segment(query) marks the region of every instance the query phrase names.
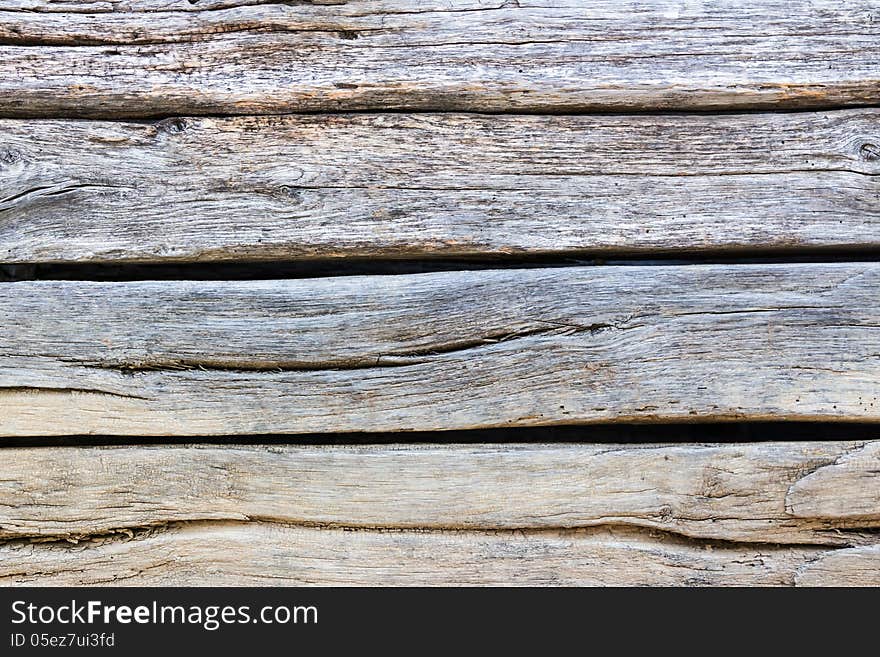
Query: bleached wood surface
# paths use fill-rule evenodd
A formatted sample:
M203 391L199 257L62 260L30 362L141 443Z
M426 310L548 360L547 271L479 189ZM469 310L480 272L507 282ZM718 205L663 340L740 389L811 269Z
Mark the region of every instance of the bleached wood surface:
M806 264L582 267L448 272L392 276L364 276L274 281L187 281L108 283L36 281L0 285L0 356L0 435L74 434L179 435L438 430L592 422L752 419L880 420L880 330L880 266L876 263Z
M469 0L416 2L409 0L274 3L245 1L63 2L13 0L2 3L0 26L0 115L52 115L113 117L205 113L247 114L350 109L396 109L534 112L653 109L794 108L876 103L880 98L878 59L880 55L880 13L874 0L763 0L706 2L583 0Z
M596 252L600 253L878 246L880 241L880 114L876 108L825 112L728 115L515 116L376 114L172 119L154 123L0 120L0 260L5 262L174 261L365 256L402 257Z
M610 445L554 444L305 446L263 445L8 448L0 450L0 538L40 537L73 540L183 521L267 521L307 526L431 530L531 530L612 525L657 529L691 538L741 542L834 545L843 546L871 543L871 528L880 526L880 506L875 497L880 484L879 442L773 442L745 444L626 444Z

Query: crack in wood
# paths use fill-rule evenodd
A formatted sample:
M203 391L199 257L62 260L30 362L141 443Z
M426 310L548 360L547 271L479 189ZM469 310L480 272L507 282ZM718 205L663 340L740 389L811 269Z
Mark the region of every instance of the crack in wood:
M698 537L668 528L620 523L616 518L583 525L566 525L537 527L529 526L493 526L465 525L397 526L391 525L324 522L276 518L255 515L244 518L197 519L158 521L154 524L121 526L95 532L58 535L22 534L0 538L0 547L9 546L32 545L49 549L85 549L113 542L139 541L178 529L209 527L266 525L297 529L312 529L341 532L395 534L479 534L533 536L548 536L574 534L593 534L611 530L619 530L625 534L655 539L661 537L679 544L705 548L706 546L762 548L784 550L801 547L820 548L829 551L851 548L851 544L844 543L832 544L807 541L782 543L757 539L753 541ZM874 526L846 528L847 532L859 532L880 537L880 528Z
M11 212L29 204L35 200L50 197L59 196L82 189L125 189L130 187L123 185L82 182L67 182L50 185L35 186L18 193L0 199L0 212Z
M146 359L135 361L103 361L99 362L57 357L65 362L83 367L117 371L126 374L135 374L141 372L198 370L246 373L257 372L313 371L354 370L403 367L431 362L432 357L471 351L497 344L534 337L551 336L568 336L586 333L593 335L609 330L627 330L640 327L641 325L628 326L618 323L611 324L602 322L584 325L544 320L533 320L552 325L552 328L541 327L525 330L492 332L480 338L459 340L431 345L423 348L388 352L349 360L329 361L321 363L298 361L247 362L236 360L232 361L204 358Z
M91 388L87 388L60 386L4 386L0 385L0 397L4 394L23 393L53 393L95 395L141 400L149 400L148 397L132 394Z

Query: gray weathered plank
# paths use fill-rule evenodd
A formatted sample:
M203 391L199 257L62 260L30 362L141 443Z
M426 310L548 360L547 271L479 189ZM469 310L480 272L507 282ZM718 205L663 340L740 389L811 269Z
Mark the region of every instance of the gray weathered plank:
M74 434L181 435L465 429L592 422L769 419L879 420L880 371L880 263L830 263L814 264L579 267L261 281L189 281L110 283L36 281L0 285L0 370L0 435Z
M210 446L14 448L0 449L0 538L51 537L73 540L183 521L266 521L325 527L450 530L543 529L612 525L657 529L692 538L745 542L858 546L873 538L862 530L880 526L878 442L787 442L713 445L526 445ZM837 504L838 497L861 510L855 523L848 509ZM836 463L846 461L843 472Z
M512 253L641 252L715 249L877 246L880 242L880 142L880 110L861 109L832 112L753 115L585 116L369 115L177 119L154 124L58 121L0 121L0 262L144 260L148 261L371 256L479 255Z
M0 115L66 115L110 117L202 113L273 113L308 110L393 109L488 111L565 111L691 108L822 107L880 101L880 11L875 0L735 0L704 2L585 0L471 0L416 2L409 0L273 3L243 1L190 3L186 1L45 3L32 0L10 0L0 10Z
M847 552L815 546L724 545L696 544L660 534L610 528L532 532L454 532L346 530L257 523L196 523L103 538L78 544L14 542L0 544L0 585L252 585L266 586L297 585L509 585L513 586L586 585L792 585L802 568L822 556ZM849 570L844 576L854 583L877 580L874 573Z

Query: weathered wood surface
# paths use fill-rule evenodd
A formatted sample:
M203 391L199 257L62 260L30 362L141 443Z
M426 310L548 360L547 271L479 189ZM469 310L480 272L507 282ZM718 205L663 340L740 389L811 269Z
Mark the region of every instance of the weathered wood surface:
M661 530L691 538L743 542L853 546L872 542L880 525L880 442L780 442L770 443L702 445L582 445L576 444L302 446L203 446L12 448L0 449L0 538L42 537L81 541L97 535L134 531L181 521L267 521L305 526L429 530L537 530L612 525ZM855 518L846 503L860 509Z
M4 1L0 17L0 114L111 117L211 113L247 114L349 109L401 109L487 111L551 111L825 107L880 101L880 10L874 0L763 0L686 3L668 1L562 0L477 0L414 2L409 0L273 3L242 1L77 2L47 3L32 0Z
M278 3L261 0L8 0L0 8L0 263L170 262L607 254L875 248L880 242L880 110L849 107L880 104L880 5L875 0L710 2L531 0L322 0ZM70 435L183 436L433 430L588 423L729 420L880 420L880 263L579 267L259 281L26 282L0 285L0 436ZM880 585L880 441L651 445L189 445L0 448L0 584L711 585ZM692 111L798 109L795 113L698 114Z
M791 486L786 497L787 510L791 515L804 518L817 517L832 517L842 520L851 520L875 518L880 507L880 486L877 479L880 474L880 443L869 443L864 448L841 454L838 460L827 467L822 467L801 478ZM827 493L834 490L834 494Z
M615 528L522 532L453 531L449 532L346 530L257 523L195 523L99 539L79 544L11 542L0 545L0 585L255 585L264 586L297 585L509 585L513 586L582 585L701 585L724 586L818 584L845 580L852 584L877 583L878 558L875 547L833 549L816 546L728 545L698 544L663 535Z
M796 577L796 584L802 586L880 586L880 544L828 552L799 571Z
M108 283L36 281L0 285L0 372L0 435L74 434L181 435L437 430L612 421L671 421L751 419L880 420L880 263L812 264L577 267L263 281L193 281Z
M880 236L880 112L876 108L827 112L726 115L604 116L488 116L445 114L413 115L401 114L174 119L153 123L0 120L0 262L137 260L142 261L375 256L478 255L519 253L640 252L715 249L878 246Z

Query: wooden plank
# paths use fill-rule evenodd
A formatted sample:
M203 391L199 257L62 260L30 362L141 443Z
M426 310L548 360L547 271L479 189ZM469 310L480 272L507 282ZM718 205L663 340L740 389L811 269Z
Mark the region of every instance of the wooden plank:
M82 544L10 542L0 545L0 585L137 585L257 585L262 586L305 585L393 586L398 585L508 585L512 586L659 585L793 585L801 567L835 550L816 546L696 545L660 535L616 529L533 532L470 532L358 531L265 524L194 524L101 539ZM850 571L846 576L857 582L873 574Z
M0 285L0 324L11 328L0 335L0 434L8 436L76 434L191 435L437 430L606 422L771 419L877 421L880 417L880 314L880 263L830 263L812 264L577 267L263 281L191 281L108 283L36 281Z
M611 525L655 529L697 539L786 544L857 545L874 540L870 528L880 526L878 442L856 443L835 441L705 445L438 445L296 446L202 446L11 448L0 450L0 538L53 537L74 541L183 521L269 521L307 526L428 530L530 530ZM835 506L839 496L862 507L858 522L852 522L847 509ZM793 491L812 502L815 511L805 514L803 501L788 509ZM821 485L822 473L835 472L834 480ZM841 459L850 464L844 474L836 464Z
M219 260L359 256L401 257L509 254L659 252L729 249L878 246L880 231L880 109L861 109L832 112L753 115L588 116L368 115L177 119L152 124L66 121L0 121L4 142L0 155L0 262Z
M880 98L880 19L874 0L721 1L706 3L594 0L462 0L457 2L394 0L324 3L190 2L64 2L50 7L34 0L12 0L0 12L0 111L5 116L63 115L113 117L182 114L244 114L351 109L397 109L523 112L654 109L797 108L876 103Z

